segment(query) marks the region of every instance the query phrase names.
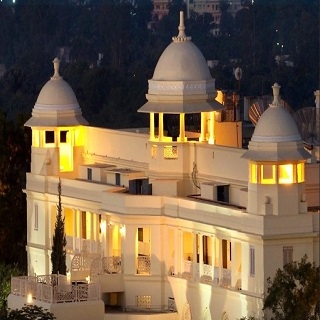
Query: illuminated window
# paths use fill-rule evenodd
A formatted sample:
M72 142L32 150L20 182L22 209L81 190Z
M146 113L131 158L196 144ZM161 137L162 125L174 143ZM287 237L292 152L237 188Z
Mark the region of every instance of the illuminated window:
M250 169L250 182L253 183L257 183L257 176L258 178L257 172L257 168L258 168L257 164L251 164Z
M304 173L305 175L304 171L304 167L305 169L304 163L301 163L297 164L297 182L299 183L304 181L305 180Z
M279 184L290 184L294 182L294 165L292 164L284 164L278 166L278 171L279 181L278 179Z
M276 166L274 165L261 165L261 180L260 178L261 184L275 184L276 182Z
M54 140L54 131L46 131L45 134L45 143L52 143L56 142Z

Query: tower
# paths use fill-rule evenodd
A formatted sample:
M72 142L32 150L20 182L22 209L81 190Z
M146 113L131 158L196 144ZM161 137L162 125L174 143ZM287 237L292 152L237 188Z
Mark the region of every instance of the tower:
M63 80L59 73L59 61L56 57L53 62L54 64L54 74L41 90L32 112L32 116L24 125L32 128L31 173L43 175L70 175L75 176L78 166L76 165L80 160L83 145L82 136L82 125L88 125L87 121L83 117L78 102L73 91L67 82Z
M276 82L273 87L274 100L270 106L262 115L258 122L251 140L249 144L249 150L245 153L243 157L249 159L248 203L247 212L249 213L261 215L293 215L306 212L307 208L305 197L305 182L304 171L306 159L310 157L309 153L304 150L302 141L295 123L289 112L282 107L280 103L279 94L280 87Z

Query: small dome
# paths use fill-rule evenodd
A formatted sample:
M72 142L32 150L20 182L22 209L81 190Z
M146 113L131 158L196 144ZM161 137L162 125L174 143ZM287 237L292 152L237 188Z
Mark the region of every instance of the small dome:
M85 125L89 123L82 117L82 113L75 95L71 87L59 74L59 68L60 62L56 57L53 62L54 64L54 74L49 81L45 84L40 92L32 112L32 117L27 121L26 126L41 126L45 127L56 126L64 126Z
M274 101L270 106L261 116L257 124L253 135L251 140L255 142L287 142L300 141L301 138L296 125L293 118L288 111L281 106L279 99L279 91L280 87L277 83L273 86L274 96Z
M205 59L201 52L193 42L189 41L185 41L181 42L172 42L165 50L162 54L156 66L152 80L165 81L199 81L212 79Z

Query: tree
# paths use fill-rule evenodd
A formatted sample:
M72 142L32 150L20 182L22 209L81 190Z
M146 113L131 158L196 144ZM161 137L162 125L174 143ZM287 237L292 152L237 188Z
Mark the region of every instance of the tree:
M57 213L55 226L53 238L53 243L51 256L52 270L52 274L61 274L66 275L66 249L65 251L66 243L66 238L64 224L66 219L62 216L61 193L61 181L59 178L58 189L58 198Z
M283 270L277 269L274 279L268 278L267 281L268 286L267 295L264 301L264 310L271 310L273 315L271 319L280 320L315 320L319 319L320 295L320 267L307 261L307 256L304 256L300 262L294 262L286 264L283 268Z
M21 309L9 310L6 316L0 318L2 320L52 320L56 319L56 318L53 313L51 313L40 307L36 305L26 305Z
M6 313L8 295L10 294L11 288L11 276L16 276L20 274L20 271L16 265L9 265L2 262L0 262L0 316Z

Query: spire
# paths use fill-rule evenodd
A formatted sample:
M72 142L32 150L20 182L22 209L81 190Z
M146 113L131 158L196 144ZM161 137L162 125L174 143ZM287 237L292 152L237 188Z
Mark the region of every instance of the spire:
M55 79L56 80L61 79L61 77L59 73L60 62L58 58L57 57L53 60L54 68L54 74L51 78L51 79Z
M172 39L174 42L189 41L191 40L191 37L187 37L185 33L184 19L184 15L183 11L180 11L180 23L178 28L179 32L179 33L177 37L172 37Z
M272 104L270 104L270 107L281 106L280 97L279 93L280 91L281 86L278 85L278 83L276 83L272 86L273 92L273 94L274 98Z

